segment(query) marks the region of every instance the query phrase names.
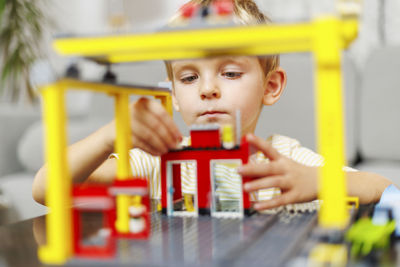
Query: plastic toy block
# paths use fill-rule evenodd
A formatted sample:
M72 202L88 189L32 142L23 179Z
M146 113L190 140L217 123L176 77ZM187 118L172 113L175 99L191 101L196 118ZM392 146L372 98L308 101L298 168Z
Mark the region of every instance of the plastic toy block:
M194 148L214 148L219 147L221 146L220 137L220 129L219 125L215 124L209 124L205 125L195 125L191 126L190 132L191 142L191 147Z
M347 266L347 247L343 244L338 244L322 243L315 246L310 253L309 260L309 266Z
M73 227L73 244L74 254L79 257L92 258L110 258L114 256L115 252L115 240L112 234L112 230L115 219L115 207L114 202L108 193L108 188L103 185L85 185L81 186L75 186L72 193L73 197L72 217ZM103 239L102 245L87 245L83 244L82 227L82 213L94 212L102 213L103 217L103 228L92 236L92 238Z
M373 215L373 222L383 221L382 220L382 210L390 210L390 212L396 222L396 227L395 234L396 238L400 238L400 190L394 185L390 185L385 191L380 201L375 207Z
M233 132L233 128L231 124L226 124L228 125L223 125L222 130L222 146L227 149L230 149L234 147L235 146Z
M104 185L95 185L89 184L87 185L78 185L74 186L72 191L72 195L74 198L74 205L80 199L86 197L90 198L91 197L107 197L109 196L108 191L108 187Z
M389 247L390 241L390 235L394 232L395 228L395 221L391 220L381 225L374 224L370 217L363 217L353 224L346 234L346 239L350 242L352 242L351 252L352 256L365 256L369 254L373 249L384 249Z
M118 232L114 223L113 228L113 233L118 237L122 237L134 239L147 239L150 234L150 204L148 184L146 179L133 178L135 179L115 180L111 187L109 189L109 194L115 198L120 195L124 195L130 197L127 213L129 214L129 233L124 233Z
M348 196L346 197L347 207L348 209L352 209L353 208L358 209L359 207L359 199L358 197L354 197Z

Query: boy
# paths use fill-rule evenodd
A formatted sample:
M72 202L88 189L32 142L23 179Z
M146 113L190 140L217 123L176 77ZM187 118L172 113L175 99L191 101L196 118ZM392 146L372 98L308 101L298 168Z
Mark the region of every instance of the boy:
M291 203L312 201L317 198L317 167L323 164L323 158L307 149L301 147L297 141L283 136L272 136L266 141L253 135L263 105L271 105L278 101L286 84L286 73L279 65L279 56L254 57L250 56L226 56L195 60L185 60L166 62L168 76L173 85L173 107L181 112L186 125L210 123L234 123L236 109L241 111L242 136L246 135L249 143L263 153L251 156L251 161L238 169L239 174L253 178L255 180L244 185L244 189L249 192L259 192L257 201L253 207L257 210L268 209ZM183 139L177 127L172 119L158 102L142 98L131 105L131 119L132 141L134 148L129 152L133 174L150 179L150 193L152 198L160 198L160 171L159 156L176 147ZM116 172L116 157L109 157L114 151L115 129L114 122L111 122L88 137L69 147L69 161L73 183L92 182L109 183L114 179ZM391 184L389 180L376 174L346 170L348 194L359 197L360 203L378 202L385 188ZM234 5L235 20L242 24L266 23L268 20L251 0L235 0ZM36 175L33 186L33 195L36 201L44 204L46 166L43 166ZM182 171L183 181L187 175L189 184L183 187L188 193L191 189L190 169ZM193 0L193 2L208 6L212 1Z

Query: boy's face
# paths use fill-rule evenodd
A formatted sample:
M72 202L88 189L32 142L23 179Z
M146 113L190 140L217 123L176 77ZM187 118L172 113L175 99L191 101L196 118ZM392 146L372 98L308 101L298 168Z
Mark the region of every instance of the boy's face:
M173 103L175 108L180 111L184 120L187 125L197 124L214 123L222 124L229 123L234 124L235 118L236 110L240 110L241 115L242 135L247 133L254 132L259 115L263 104L269 105L274 103L279 97L284 85L284 81L279 86L279 93L278 95L275 87L271 92L271 86L276 87L275 82L271 83L270 78L265 76L257 57L243 56L228 56L205 59L176 61L172 62L172 68L174 80ZM277 98L271 103L271 96ZM286 78L283 71L282 78Z

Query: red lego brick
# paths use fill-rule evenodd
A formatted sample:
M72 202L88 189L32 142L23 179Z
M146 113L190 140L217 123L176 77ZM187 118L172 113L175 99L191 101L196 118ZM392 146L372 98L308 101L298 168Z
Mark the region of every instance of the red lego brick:
M191 128L190 132L191 140L191 147L194 148L217 148L221 147L220 135L219 126L217 125L196 125Z

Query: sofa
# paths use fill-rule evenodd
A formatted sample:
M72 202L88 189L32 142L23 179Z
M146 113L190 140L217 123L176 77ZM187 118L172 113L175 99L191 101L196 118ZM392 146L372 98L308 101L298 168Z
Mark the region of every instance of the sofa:
M399 73L400 67L400 46L389 46L380 48L375 50L368 59L362 74L362 82L360 88L359 106L360 120L359 119L358 145L360 153L360 159L356 167L361 170L379 173L392 180L396 185L400 187L400 116L400 77Z

